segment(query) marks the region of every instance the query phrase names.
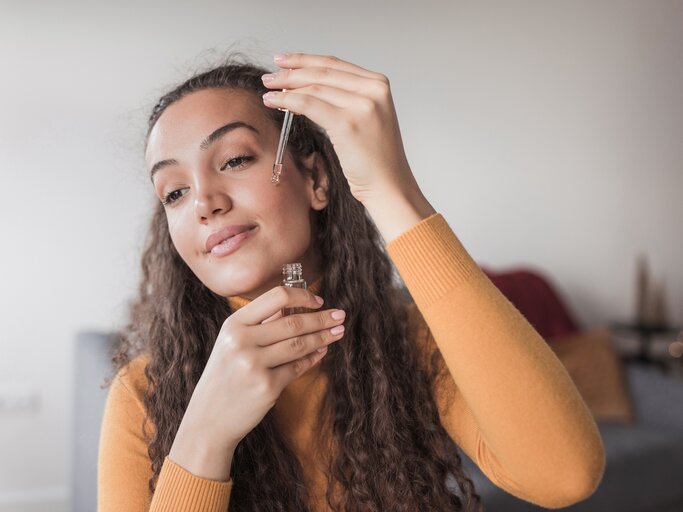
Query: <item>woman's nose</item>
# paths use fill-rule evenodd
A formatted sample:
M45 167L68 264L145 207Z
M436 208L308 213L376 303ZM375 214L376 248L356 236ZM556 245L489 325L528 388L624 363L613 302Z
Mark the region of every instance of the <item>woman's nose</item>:
M214 183L212 179L204 179L195 183L195 189L194 208L196 217L200 221L204 221L215 215L223 214L231 209L232 202L227 191L222 189L217 183Z

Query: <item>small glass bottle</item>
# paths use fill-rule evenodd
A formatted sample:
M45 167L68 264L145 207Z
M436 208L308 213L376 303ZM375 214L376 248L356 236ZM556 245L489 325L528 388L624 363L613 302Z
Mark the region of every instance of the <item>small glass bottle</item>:
M307 284L302 273L302 263L290 263L283 265L282 271L284 278L282 282L283 286L307 289ZM281 309L283 317L288 315L313 311L313 309L302 307L293 307L289 308L285 308Z

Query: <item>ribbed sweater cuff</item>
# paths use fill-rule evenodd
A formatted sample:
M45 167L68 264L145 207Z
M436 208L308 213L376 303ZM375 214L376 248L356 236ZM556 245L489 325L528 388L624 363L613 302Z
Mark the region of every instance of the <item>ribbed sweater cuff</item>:
M396 267L416 303L426 306L437 300L471 276L474 271L480 271L478 266L459 240L442 215L437 212L424 219L389 242L386 246L386 250Z
M212 480L197 476L189 472L166 457L161 469L153 498L151 511L178 512L198 511L209 512L225 512L228 504L233 481L229 480L227 482Z

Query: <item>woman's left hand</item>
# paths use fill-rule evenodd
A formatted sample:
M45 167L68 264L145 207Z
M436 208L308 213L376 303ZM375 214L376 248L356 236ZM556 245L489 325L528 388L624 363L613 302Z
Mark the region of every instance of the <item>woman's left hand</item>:
M409 194L418 187L405 155L396 114L387 77L331 56L295 53L275 57L275 64L284 69L276 73L264 75L263 80L266 87L288 91L272 91L264 95L264 104L269 107L289 109L292 113L303 115L325 129L333 145L354 197L363 204L386 195L388 191L403 194Z

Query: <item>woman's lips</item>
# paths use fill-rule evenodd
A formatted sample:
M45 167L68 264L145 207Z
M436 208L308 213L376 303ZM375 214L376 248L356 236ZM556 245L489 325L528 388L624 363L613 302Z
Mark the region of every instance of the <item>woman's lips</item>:
M257 228L255 227L247 231L242 232L214 246L210 252L211 255L219 257L226 256L234 252L248 239L253 235Z
M213 247L231 237L255 227L254 225L227 225L213 232L206 240L205 246L207 254Z

